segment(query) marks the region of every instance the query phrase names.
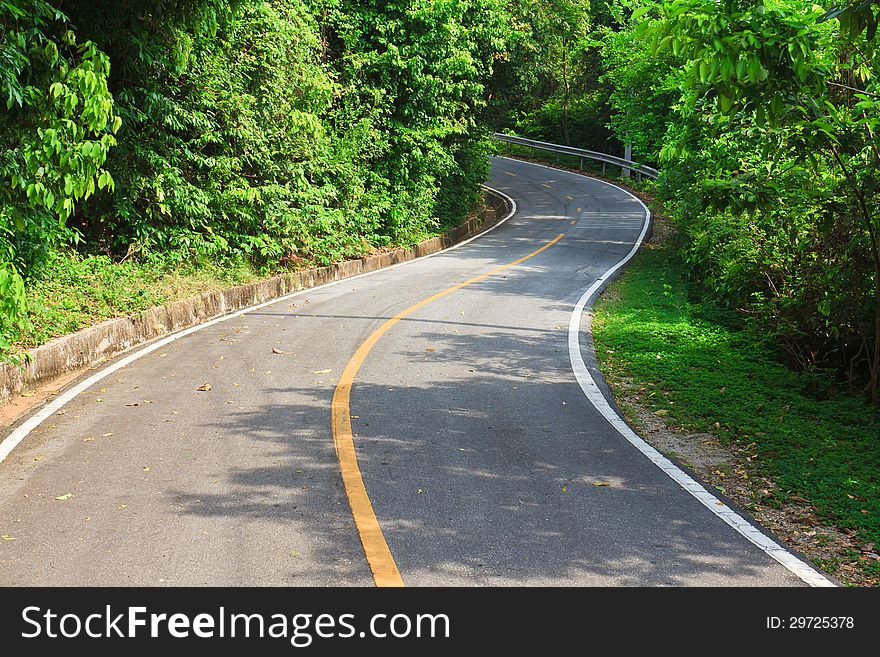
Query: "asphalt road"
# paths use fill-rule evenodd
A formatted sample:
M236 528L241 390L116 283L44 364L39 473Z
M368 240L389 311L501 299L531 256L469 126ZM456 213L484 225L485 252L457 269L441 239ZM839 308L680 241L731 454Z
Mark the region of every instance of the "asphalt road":
M343 482L331 427L331 401L343 370L365 341L389 319L425 299L548 247L518 264L450 292L412 310L380 336L363 360L350 393L351 427L359 468L379 529L406 585L803 585L802 581L732 529L621 437L584 396L573 374L567 348L568 317L584 290L631 249L647 219L641 204L619 189L575 175L504 159L495 159L489 184L516 200L519 211L501 227L460 248L403 266L305 293L186 336L121 369L77 397L30 434L0 466L0 585L374 585Z

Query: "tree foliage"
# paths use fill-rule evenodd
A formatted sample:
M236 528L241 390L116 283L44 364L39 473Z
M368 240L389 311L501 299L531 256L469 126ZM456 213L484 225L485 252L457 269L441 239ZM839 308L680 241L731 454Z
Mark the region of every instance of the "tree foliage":
M663 171L657 189L685 234L684 255L706 301L736 308L746 324L781 346L793 365L811 372L840 372L854 387L864 385L875 401L880 401L880 140L880 96L876 33L880 4L874 0L854 0L821 7L802 0L613 0L590 8L590 35L579 40L584 62L596 57L598 67L579 69L580 83L570 106L604 97L609 109L605 125L595 125L599 117L585 117L577 132L598 134L609 126L620 143L632 144L635 159L657 163ZM537 116L536 108L558 107L558 89L531 87L539 96L508 104L505 124L528 134L559 139L557 134L523 118ZM566 31L532 22L535 43L559 38ZM551 68L559 59L547 53L542 59ZM561 127L561 112L555 111L552 122ZM578 139L575 145L587 146L588 139Z
M0 116L0 352L8 346L9 326L24 320L25 294L21 270L34 255L76 236L65 225L78 203L86 201L99 189L113 189L113 178L103 167L108 151L117 143L113 135L120 127L120 118L114 114L114 103L107 86L110 65L106 56L92 41L77 43L76 33L68 26L66 17L42 0L4 1L0 3L0 82L5 110Z
M476 200L488 170L485 122L486 84L505 48L504 6L500 0L426 0L418 2L348 2L344 0L132 0L65 0L63 15L46 0L1 0L0 5L0 87L7 102L0 125L0 331L9 337L24 320L23 290L52 249L71 247L116 258L161 258L171 267L196 262L244 262L265 270L304 263L324 264L395 244L407 244L460 220Z

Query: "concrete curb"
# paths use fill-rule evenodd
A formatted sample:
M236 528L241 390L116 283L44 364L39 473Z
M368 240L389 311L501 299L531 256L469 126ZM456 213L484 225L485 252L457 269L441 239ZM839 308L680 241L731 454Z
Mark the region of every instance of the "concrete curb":
M488 207L478 216L440 236L421 242L410 248L396 250L324 267L293 272L253 283L205 293L186 299L172 302L124 317L107 320L96 325L58 338L28 351L29 363L22 369L10 364L0 364L0 406L26 389L73 371L100 363L138 345L226 314L294 292L384 268L441 251L489 227L505 216L506 199L487 190L486 199Z

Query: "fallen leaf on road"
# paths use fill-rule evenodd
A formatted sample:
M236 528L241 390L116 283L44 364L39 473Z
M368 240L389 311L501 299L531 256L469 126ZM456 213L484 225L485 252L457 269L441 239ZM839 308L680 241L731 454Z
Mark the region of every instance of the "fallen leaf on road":
M211 384L207 383L204 384L196 388L197 391L210 391L213 389L212 388Z
M6 534L2 535L0 538L5 541L11 541L16 540L16 538L10 535Z
M71 498L72 497L72 493L68 493L63 495L55 497L55 500L61 501L65 501Z
M35 396L36 393L34 392L29 392L25 393L23 393L22 392L21 397L31 397Z
M610 486L611 485L607 482L603 481L594 481L596 482L592 482L593 486L602 487Z
M428 348L427 347L426 352L435 352L438 350L435 348Z
M114 435L114 433L113 432L110 432L102 434L102 437L109 437Z
M567 493L567 486L563 486L562 488L562 492L565 493Z
M272 351L273 354L285 355L289 355L294 356L297 355L293 352L284 351L277 348L273 348Z
M135 402L133 403L129 403L125 405L128 407L135 407L139 406L139 403Z
M324 370L314 371L311 373L316 374L324 374L331 373L332 370L330 369L326 369Z
M143 471L145 472L149 472L150 471L150 467L143 467Z

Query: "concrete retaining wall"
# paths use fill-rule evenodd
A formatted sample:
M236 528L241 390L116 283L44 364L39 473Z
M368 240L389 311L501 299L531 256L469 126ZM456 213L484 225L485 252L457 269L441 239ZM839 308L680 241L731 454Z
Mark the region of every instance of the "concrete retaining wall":
M407 249L400 249L324 267L299 271L257 282L204 293L197 296L159 306L125 317L108 320L89 328L56 339L29 351L30 363L22 369L8 364L0 364L0 406L26 389L74 370L95 365L137 345L225 314L291 293L418 258L447 248L491 226L508 213L507 201L489 192L486 196L488 208L478 217L468 221L441 236L427 240Z

